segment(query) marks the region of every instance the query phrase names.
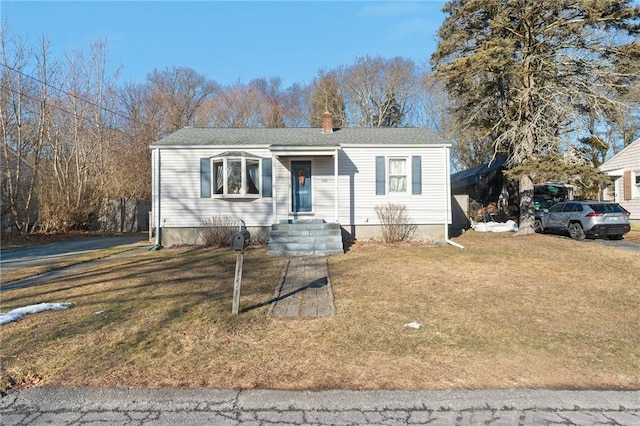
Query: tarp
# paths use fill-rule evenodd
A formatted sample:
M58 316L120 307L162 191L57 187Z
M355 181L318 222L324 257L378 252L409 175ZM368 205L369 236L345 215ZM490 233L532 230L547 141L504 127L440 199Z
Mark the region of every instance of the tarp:
M472 199L487 204L491 202L497 202L504 186L505 180L502 172L506 157L501 157L491 162L453 174L450 179L452 192L455 195L468 195Z

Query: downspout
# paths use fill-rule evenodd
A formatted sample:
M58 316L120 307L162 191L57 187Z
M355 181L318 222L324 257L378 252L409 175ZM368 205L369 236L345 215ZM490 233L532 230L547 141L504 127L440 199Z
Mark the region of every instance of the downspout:
M445 229L445 242L449 244L457 247L462 249L466 248L462 245L449 239L449 219L451 216L451 201L452 193L451 195L450 176L450 154L449 147L444 147L445 153L446 186L446 206Z
M339 164L339 157L338 159L339 152L337 148L334 153L334 207L335 223L339 223L339 180L338 182L339 174L338 168Z
M160 164L160 149L157 147L154 151L154 169L155 171L154 176L155 196L153 197L155 202L155 211L155 220L154 218L156 228L155 243L151 250L156 250L161 248L161 218L160 206L161 194Z

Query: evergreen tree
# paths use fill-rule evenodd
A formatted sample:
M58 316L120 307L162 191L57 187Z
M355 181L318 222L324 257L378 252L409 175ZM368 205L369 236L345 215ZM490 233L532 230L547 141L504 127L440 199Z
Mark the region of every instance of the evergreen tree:
M439 32L439 44L431 59L437 77L444 82L449 93L455 100L454 112L460 123L483 131L493 145L494 152L507 153L510 165L519 171L520 211L520 233L533 233L533 186L540 158L561 153L561 143L569 140L579 124L584 110L601 119L605 119L615 111L625 108L619 97L626 87L637 83L639 77L640 45L636 37L640 30L640 6L633 6L633 0L451 0L444 7L446 18Z

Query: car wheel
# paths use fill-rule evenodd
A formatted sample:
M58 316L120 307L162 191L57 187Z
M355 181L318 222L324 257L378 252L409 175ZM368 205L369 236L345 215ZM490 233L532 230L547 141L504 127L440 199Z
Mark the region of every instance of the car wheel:
M622 240L623 238L623 234L616 234L614 235L609 235L606 237L610 240Z
M582 227L579 223L571 223L569 226L569 234L572 239L580 241L585 239L585 234Z
M542 224L541 220L536 219L534 222L533 227L535 232L538 233L542 233L544 232L544 228Z

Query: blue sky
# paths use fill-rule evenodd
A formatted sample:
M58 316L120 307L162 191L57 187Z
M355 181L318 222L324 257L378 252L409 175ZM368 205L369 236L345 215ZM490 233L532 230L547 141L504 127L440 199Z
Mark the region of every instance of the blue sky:
M295 83L308 84L320 69L329 70L341 65L351 65L356 57L365 55L389 57L398 56L414 60L419 65L427 62L436 45L435 35L443 20L442 9L445 1L388 2L376 1L160 1L1 1L2 26L6 19L11 30L34 43L42 36L48 37L55 55L62 55L65 50L74 49L88 52L90 41L107 39L109 67L112 71L121 66L121 81L143 82L150 71L176 65L192 68L222 85L231 85L238 81L246 83L255 78L281 77L285 87Z

